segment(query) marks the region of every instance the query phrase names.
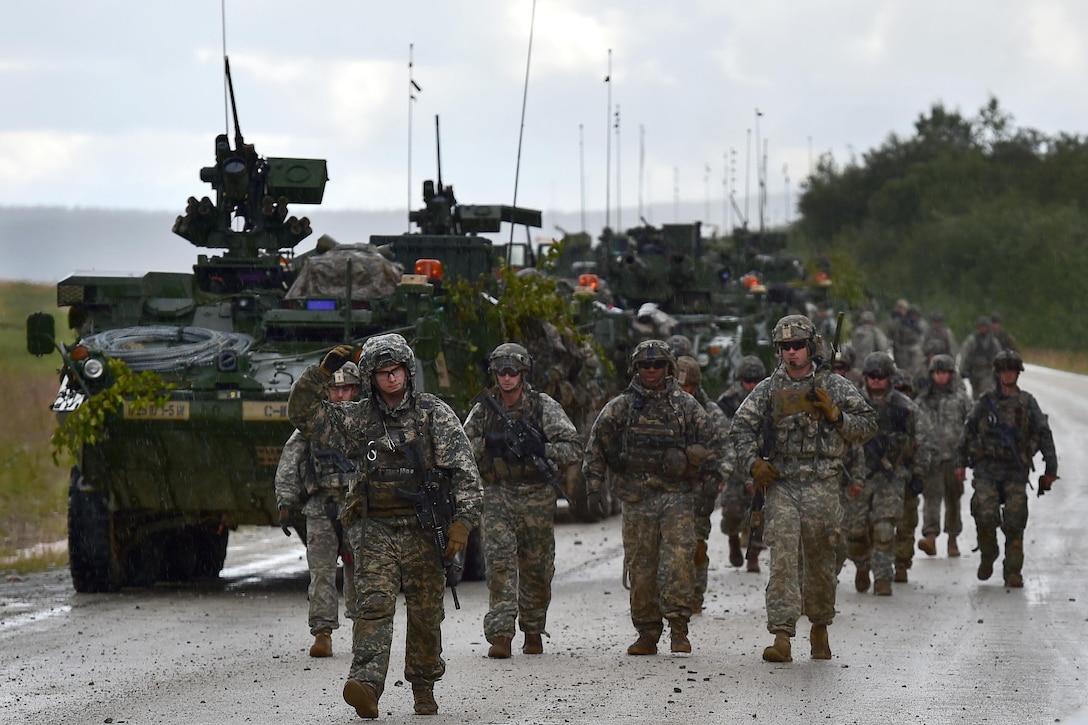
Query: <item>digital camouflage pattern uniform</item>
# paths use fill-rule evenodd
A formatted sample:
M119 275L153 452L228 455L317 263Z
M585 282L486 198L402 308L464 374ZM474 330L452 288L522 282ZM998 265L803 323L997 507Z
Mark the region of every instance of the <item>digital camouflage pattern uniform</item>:
M292 388L289 403L290 421L317 446L339 449L358 461L361 469L347 496L348 519L362 519L363 533L355 558L359 608L353 631L353 657L348 678L372 685L381 695L388 670L396 597L403 591L407 610L405 678L414 685L429 687L445 673L441 640L445 578L441 556L437 551L433 535L420 527L412 502L396 493L398 488L417 491L425 471L439 474L457 501L455 519L471 530L478 524L481 495L478 472L469 442L453 409L434 395L409 389L400 405L389 409L372 389L371 398L332 406L321 398L329 377L317 364L307 369ZM361 371L365 387L372 371ZM422 448L423 466L414 458Z
M1011 574L1020 579L1024 559L1023 538L1028 518L1028 498L1026 490L1032 460L1036 452L1041 452L1045 463L1045 476L1057 476L1057 456L1051 429L1034 396L1022 390L1007 396L994 389L975 402L964 426L956 451L957 467L973 469L973 495L969 507L975 520L982 565L978 577L985 579L983 566L991 566L1000 554L996 529L1001 529L1005 537L1004 579L1008 582Z
M711 400L703 388L699 387L693 397L703 406L713 427L718 433L717 445L720 457L716 472L711 473L701 492L696 494L694 504L696 547L695 560L695 596L692 606L694 611L701 611L708 582L709 559L707 552L707 544L712 528L711 518L719 496L724 494L726 483L732 476L734 469L732 444L728 436L729 421L717 403Z
M493 644L498 636L513 638L516 623L527 634L545 633L547 612L550 603L555 553L554 526L557 492L528 458L516 458L506 449L499 451L485 446L486 433L505 431L505 421L478 402L466 418L465 429L483 480L483 511L481 524L486 561L486 575L490 597L490 608L484 619L485 638ZM560 469L582 458L582 445L580 435L558 402L546 394L533 390L528 382L523 381L520 399L506 413L511 422L523 420L543 434L546 459L553 461ZM503 406L498 387L488 391Z
M815 626L831 625L835 613L836 551L841 533L842 510L839 499L844 479L844 460L849 444L865 442L876 430L875 413L850 381L823 368L794 380L781 365L752 391L738 410L731 428L739 468L750 471L756 460L760 458L765 429L771 435L766 456L778 471L778 477L766 491L764 541L770 549L770 573L766 593L767 631L795 637L797 620L803 612ZM814 387L826 389L841 412L841 428L822 419L807 397Z
M985 393L994 388L994 382L992 365L995 357L1001 350L1000 342L991 334L989 319L984 317L978 320L978 331L969 335L962 346L959 361L957 366L962 375L970 381L973 400L977 400Z
M356 619L357 602L350 532L341 527L339 517L343 510L345 496L351 479L326 458L313 456L308 441L296 429L283 447L275 478L276 507L295 509L301 504L306 520L306 553L310 579L308 590L309 606L308 620L311 634L338 628L338 594L336 586L337 559L343 554L345 614L351 620ZM340 541L345 536L349 537L347 541Z
M622 501L625 570L629 573L631 621L641 637L657 643L663 630L663 619L668 621L673 634L688 632L695 576L693 557L695 549L694 503L696 495L703 495L708 476L721 462L715 445L718 435L715 425L695 399L681 390L675 378L666 378L664 391L650 391L641 385L636 374L626 389L606 404L591 429L582 468L588 492L603 492L607 470L612 471L614 495Z
M756 539L751 538L753 532L748 519L755 488L748 470L738 463L730 436L728 452L733 463L731 472L726 480L720 499L722 514L720 525L721 532L728 537L730 549L730 564L738 568L743 563L745 554L741 547L748 549L748 571L759 572L758 557L764 546L762 538L762 525L755 528ZM736 380L719 398L718 404L725 417L725 431L729 431L736 412L749 393L740 380ZM758 358L742 358L741 371L745 370L745 365L750 366L752 379L766 378L765 368Z

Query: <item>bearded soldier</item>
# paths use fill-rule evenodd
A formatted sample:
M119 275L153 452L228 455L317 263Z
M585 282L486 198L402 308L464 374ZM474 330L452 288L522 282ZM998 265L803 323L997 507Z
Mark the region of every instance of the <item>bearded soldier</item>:
M582 468L589 497L595 507L603 507L601 495L608 470L612 471L614 493L622 502L625 571L629 574L631 618L639 638L627 649L628 655L654 655L663 629L663 619L669 623L672 653L692 652L688 631L694 585L694 559L695 547L694 509L696 496L704 494L703 487L721 460L715 445L718 434L702 406L680 388L676 379L676 360L663 340L644 340L636 346L629 361L633 375L628 388L606 404L591 429Z
M973 494L970 507L976 526L981 559L977 574L979 580L989 580L999 553L996 529L1001 528L1005 537L1005 554L1003 572L1006 587L1022 587L1023 537L1028 517L1027 486L1031 462L1036 452L1042 452L1046 470L1038 482L1040 496L1050 489L1056 479L1058 462L1051 428L1033 395L1018 388L1018 378L1024 369L1021 355L1007 348L997 354L993 362L995 387L977 401L969 414L957 447L957 480L964 482L967 467L973 468Z
M802 315L787 315L777 322L771 336L782 364L755 388L738 409L731 428L738 464L748 470L766 497L764 540L770 548L770 574L766 592L767 628L775 637L775 643L764 650L763 659L772 662L792 662L790 638L796 634L796 621L804 611L813 625L810 633L811 655L814 659L831 659L827 629L835 615L836 555L842 516L839 494L845 481L844 460L849 444L865 442L876 431L875 413L849 381L817 364L815 358L822 344L810 319Z
M353 658L342 696L362 718L376 718L388 669L396 598L403 591L407 613L405 677L412 685L415 712L426 716L438 713L432 686L445 673L441 641L444 584L443 559L451 559L466 546L470 530L478 524L481 494L478 471L467 437L453 409L434 395L415 391L416 357L401 334L389 333L367 339L360 352L360 377L370 388L369 399L333 406L320 396L330 377L352 356L353 348L345 344L332 349L320 364L307 369L292 388L288 405L291 422L316 446L338 448L358 460L362 469L348 492L348 519L364 529L355 555L359 613L353 627ZM422 528L413 498L432 490L439 492L434 507L448 513L442 528L448 543L443 552L436 551L436 533Z
M559 403L545 393L534 390L525 378L532 372L532 360L525 346L510 342L497 346L488 359L490 373L496 377L496 385L486 393L493 401L476 403L465 420L465 431L472 445L484 484L482 529L490 607L484 618L484 635L491 644L488 657L509 658L516 624L520 625L525 637L523 653L541 655L555 560L554 524L556 492L548 478L558 476L558 470L582 457L581 437Z

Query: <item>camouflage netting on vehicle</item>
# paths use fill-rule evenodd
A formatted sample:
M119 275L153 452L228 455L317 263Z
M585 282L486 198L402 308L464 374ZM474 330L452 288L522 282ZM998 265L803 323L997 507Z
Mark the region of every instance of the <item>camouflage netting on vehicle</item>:
M365 243L352 244L339 244L329 251L307 258L302 269L286 295L286 299L294 299L322 297L344 298L347 292L346 276L349 260L352 268L351 296L353 300L372 300L392 295L403 274L403 268L400 264L385 257L372 245Z

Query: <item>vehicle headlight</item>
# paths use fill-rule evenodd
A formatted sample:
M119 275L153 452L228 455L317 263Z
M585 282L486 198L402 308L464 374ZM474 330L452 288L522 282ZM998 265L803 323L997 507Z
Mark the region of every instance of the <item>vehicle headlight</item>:
M89 359L84 365L83 370L85 377L94 380L96 380L102 377L105 371L105 367L101 360L95 359Z

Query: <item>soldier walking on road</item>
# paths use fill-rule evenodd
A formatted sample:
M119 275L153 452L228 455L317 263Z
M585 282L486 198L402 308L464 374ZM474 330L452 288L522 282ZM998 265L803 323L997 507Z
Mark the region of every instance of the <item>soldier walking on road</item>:
M748 520L755 489L755 485L747 468L735 463L732 473L727 480L721 497L722 517L720 526L722 533L727 536L729 547L729 561L732 566L738 567L747 560L746 571L759 574L759 553L764 547L762 536L762 526L751 527ZM728 429L737 410L744 400L767 375L763 361L755 356L744 356L738 366L736 380L718 399L718 405L726 416ZM736 461L735 454L730 443L730 451ZM742 536L750 538L747 542L742 542ZM751 538L754 533L758 534L755 539ZM747 548L746 554L741 548Z
M754 389L737 411L731 430L739 466L748 469L757 485L766 492L764 539L770 548L770 574L766 592L767 626L776 641L763 652L764 661L792 662L790 638L796 634L796 622L804 611L812 624L810 636L812 658L831 659L827 629L835 615L836 557L842 514L839 498L844 479L844 461L849 443L866 441L876 430L875 413L852 384L843 377L817 365L814 359L822 344L811 321L802 315L788 315L779 320L771 335L782 364Z
M335 457L344 455L337 451L314 451L298 430L292 433L284 447L275 477L275 489L280 523L285 529L292 522L292 510L301 504L306 520L306 553L310 580L308 589L310 633L316 638L309 651L310 657L332 657L332 630L339 628L338 614L339 606L336 583L337 561L342 555L344 563L344 593L346 617L355 620L357 604L354 577L354 562L349 541L345 541L346 532L339 520L350 481L348 472L336 465ZM327 392L328 402L335 404L357 399L360 391L360 380L356 364L349 362L332 375Z
M482 401L475 404L464 423L484 483L481 525L491 606L484 618L484 634L490 644L489 658L510 658L516 623L525 635L524 654L541 654L554 570L555 550L554 527L556 492L550 480L564 467L582 457L581 437L559 403L543 392L535 391L525 378L532 372L532 359L524 346L510 342L498 345L489 357L489 369L497 384L486 393L504 413L502 417Z
M945 507L944 530L948 537L947 550L949 558L960 556L957 540L962 531L961 500L964 486L955 476L955 450L967 416L972 406L972 402L966 392L958 383L954 358L948 354L937 354L929 363L929 383L922 388L915 400L931 434L930 447L933 454L932 466L923 483L923 499L922 538L917 541L917 547L931 557L937 554L936 539L941 531L941 505Z
M692 652L688 634L695 574L693 559L695 549L694 500L707 476L721 463L715 445L718 433L701 405L679 387L676 378L676 360L664 341L647 339L636 346L630 361L633 376L627 389L607 403L591 429L582 468L590 501L604 513L601 495L609 469L613 475L613 492L622 502L625 571L629 577L631 618L639 638L627 649L629 655L655 655L665 619L670 625L672 653Z
M994 379L992 367L994 358L1001 350L1001 345L991 331L991 321L989 317L983 316L978 319L975 333L966 338L961 349L958 368L963 376L970 381L973 400L979 400L983 394L993 389Z
M718 404L711 400L701 385L701 370L698 362L691 356L681 356L677 358L677 379L681 389L696 399L704 408L718 434L717 444L720 457L718 469L709 475L701 491L697 491L694 500L696 544L694 559L696 569L694 598L692 605L693 613L701 612L708 581L709 560L707 550L707 543L712 527L710 519L725 484L733 470L733 459L732 446L727 434L728 421Z
M878 351L891 353L891 344L884 332L875 324L875 315L870 310L861 312L857 325L851 335L850 343L854 351L855 357L855 365L859 368L870 353Z
M981 559L977 574L979 580L987 580L992 576L993 565L999 554L997 531L999 526L1005 535L1005 553L1003 575L1007 587L1022 587L1023 539L1028 517L1028 500L1026 491L1032 459L1037 451L1042 453L1045 469L1038 482L1041 497L1058 478L1056 449L1047 417L1041 410L1034 396L1018 388L1018 378L1024 369L1022 359L1016 351L1006 349L997 354L993 362L995 388L976 401L968 417L958 444L956 478L964 482L968 466L973 469L971 512L975 520Z
M359 612L353 628L353 658L342 696L360 717L376 719L388 669L397 594L403 591L407 613L405 677L412 685L415 712L426 716L438 713L432 686L445 673L441 640L445 578L443 563L465 548L470 530L478 524L481 494L479 476L470 444L455 413L441 398L414 390L415 355L403 337L392 332L367 339L360 352L360 378L370 384L370 397L359 402L331 405L320 396L328 380L354 353L350 345L336 346L319 365L309 367L293 386L288 405L291 422L316 446L336 448L360 460L362 468L349 491L345 516L350 522L363 517L365 529L355 553ZM441 494L436 508L449 510L444 528L447 545L442 553L436 550L436 533L422 528L412 497L436 487Z

